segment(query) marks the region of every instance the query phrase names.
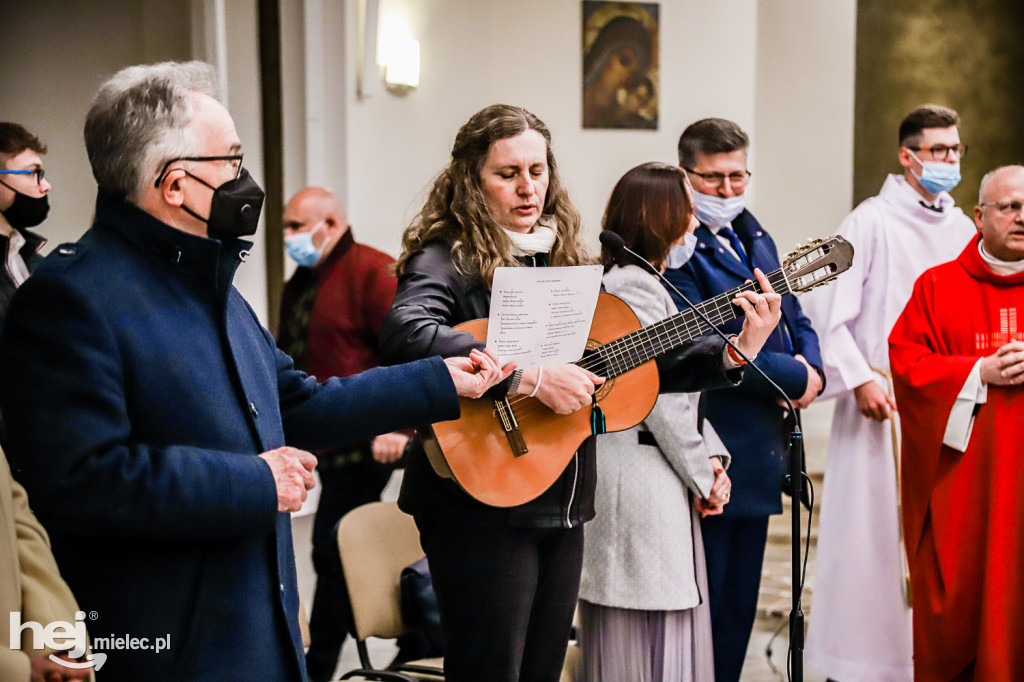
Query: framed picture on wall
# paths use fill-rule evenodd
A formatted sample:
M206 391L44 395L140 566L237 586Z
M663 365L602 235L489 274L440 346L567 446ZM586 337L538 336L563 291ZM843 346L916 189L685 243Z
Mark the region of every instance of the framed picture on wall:
M655 3L640 3L598 0L584 0L582 4L582 55L583 71L582 94L582 116L584 128L611 129L658 129L659 5Z

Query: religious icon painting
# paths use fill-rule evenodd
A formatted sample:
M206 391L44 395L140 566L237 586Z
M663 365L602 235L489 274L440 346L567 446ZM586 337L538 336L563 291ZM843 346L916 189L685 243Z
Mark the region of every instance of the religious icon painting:
M582 107L583 128L596 129L658 129L659 22L659 5L655 3L642 3L594 0L584 0L582 4L582 60L583 64Z

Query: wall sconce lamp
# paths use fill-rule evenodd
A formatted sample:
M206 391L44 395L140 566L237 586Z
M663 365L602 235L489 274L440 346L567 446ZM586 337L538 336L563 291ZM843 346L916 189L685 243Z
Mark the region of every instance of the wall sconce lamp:
M408 23L400 16L391 16L386 19L381 26L379 64L384 68L384 81L387 88L394 93L403 94L420 85L420 43L412 38Z
M360 62L358 86L360 97L370 97L381 92L381 82L392 94L403 95L420 85L420 43L413 39L406 16L394 12L380 17L380 0L361 0L358 5L360 30L359 37L361 58Z
M390 52L384 64L384 80L389 89L408 90L419 86L420 74L420 43L412 38L406 38L391 45Z

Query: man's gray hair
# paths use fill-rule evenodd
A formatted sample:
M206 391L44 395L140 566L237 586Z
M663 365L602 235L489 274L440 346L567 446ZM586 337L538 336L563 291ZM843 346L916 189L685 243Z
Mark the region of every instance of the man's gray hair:
M994 169L985 174L980 182L978 203L979 205L985 202L985 195L987 187L991 179L999 172L1009 169L1015 169L1024 172L1024 166L1020 165L1005 165Z
M201 153L201 141L197 139L191 126L194 113L193 93L202 93L221 101L216 72L211 65L199 61L183 62L168 62L128 67L118 72L100 87L87 114L84 132L86 147L93 173L100 190L125 198L137 199L147 184L154 182L162 164L176 157L195 156Z

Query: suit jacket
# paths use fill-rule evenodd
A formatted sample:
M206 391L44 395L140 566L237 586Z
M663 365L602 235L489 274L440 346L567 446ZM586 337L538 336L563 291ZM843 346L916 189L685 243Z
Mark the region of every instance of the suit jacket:
M731 499L724 512L726 516L762 516L781 512L780 490L789 437L783 423L784 410L776 402L777 392L755 372L747 370L737 388L706 392L706 415L733 456L730 476L733 486ZM817 336L794 295L784 295L782 305L782 320L754 361L792 399L800 397L807 388L807 369L792 356L799 353L814 367L821 368L822 362ZM696 230L698 241L695 253L682 268L666 271L665 276L694 304L733 289L754 278L752 268L735 257L723 246L705 224ZM744 210L731 224L750 255L753 266L761 269L766 275L780 267L776 246L769 235L748 211ZM742 316L720 326L725 333L737 334L743 325ZM673 298L681 310L688 306L672 292Z
M10 649L10 612L21 612L21 622L34 621L44 626L57 621L74 623L78 606L68 586L61 577L51 551L47 534L30 509L24 488L13 479L5 456L0 451L0 679L9 682L27 682L30 678L29 653L39 656L55 653L50 649L37 651L32 649L32 632L27 630L23 631L20 650Z
M126 201L100 195L93 227L76 243L59 246L14 295L0 341L0 407L8 423L9 457L51 538L58 565L84 610L98 612L92 631L136 638L170 637L170 649L160 652L138 649L113 650L99 675L106 681L148 679L228 682L256 678L292 682L305 679L290 516L279 512L272 470L257 454L288 444L308 451L459 415L458 401L448 371L439 358L320 383L295 369L230 282L250 243L199 238L166 225Z

